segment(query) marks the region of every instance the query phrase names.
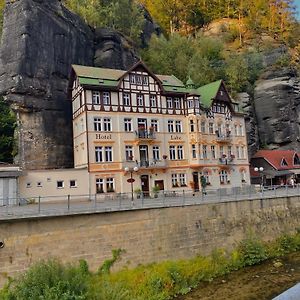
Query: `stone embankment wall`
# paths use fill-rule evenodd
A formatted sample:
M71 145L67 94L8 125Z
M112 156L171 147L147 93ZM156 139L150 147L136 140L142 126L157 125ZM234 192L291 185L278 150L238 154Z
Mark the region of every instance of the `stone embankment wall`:
M2 286L9 276L14 276L26 270L33 262L52 257L58 258L64 262L86 259L92 270L96 270L106 259L111 257L111 250L121 248L126 250L116 268L120 268L125 265L133 267L140 263L147 263L171 259L189 258L199 254L206 255L216 248L231 249L252 230L260 239L271 240L285 232L294 232L300 225L300 199L296 197L284 197L279 199L238 201L180 207L141 210L58 217L0 221L0 238L5 242L5 247L0 250L0 282Z

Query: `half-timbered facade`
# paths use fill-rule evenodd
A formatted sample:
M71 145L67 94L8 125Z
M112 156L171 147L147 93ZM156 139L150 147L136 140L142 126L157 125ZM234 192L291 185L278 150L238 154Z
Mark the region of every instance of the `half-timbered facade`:
M75 168L87 168L90 180L90 193L130 192L132 185L126 181L132 176L134 180L134 190L139 189L148 194L155 185L164 190L189 189L199 190L204 177L208 188L232 187L250 183L244 117L238 110L238 105L232 101L222 80L196 89L191 79L185 84L173 76L153 74L143 63L139 62L128 71L73 65L71 87L72 95L74 150L74 160Z

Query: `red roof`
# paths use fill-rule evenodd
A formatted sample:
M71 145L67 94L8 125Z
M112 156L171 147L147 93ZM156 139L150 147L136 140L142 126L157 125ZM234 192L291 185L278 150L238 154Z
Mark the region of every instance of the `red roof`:
M293 150L260 150L252 157L255 158L262 158L264 159L276 169L279 170L287 170L291 169L300 168L300 164L296 165L294 165L294 158L296 154L300 159L300 154ZM288 165L283 165L282 163L285 159L286 164Z

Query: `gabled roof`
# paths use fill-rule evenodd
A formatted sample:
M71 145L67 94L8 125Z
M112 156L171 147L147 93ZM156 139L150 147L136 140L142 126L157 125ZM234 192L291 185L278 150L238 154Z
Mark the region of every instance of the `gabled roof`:
M262 158L264 159L276 169L279 170L286 170L291 169L300 168L300 165L294 165L294 157L297 152L293 150L260 150L252 157L255 158ZM284 165L281 164L283 159L286 161L287 165L288 166Z
M80 84L85 85L99 86L116 87L119 85L120 81L132 68L128 71L113 69L104 68L92 67L77 65L71 65L78 78ZM151 73L159 82L163 87L164 91L168 92L177 93L186 93L185 84L173 75L169 76L170 75L157 75ZM136 64L133 68L138 65Z
M119 82L119 78L123 76L126 72L127 71L121 70L112 69L104 68L100 68L92 67L77 65L72 65L72 67L76 74L78 78L81 85L104 86L113 87L117 87Z
M218 80L218 81L213 82L200 87L197 90L201 96L201 102L203 106L207 108L211 106L214 98L215 98L219 90L222 83L222 80Z

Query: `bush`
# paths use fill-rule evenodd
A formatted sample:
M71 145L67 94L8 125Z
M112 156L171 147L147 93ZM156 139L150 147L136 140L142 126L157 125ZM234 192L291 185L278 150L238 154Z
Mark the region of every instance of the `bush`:
M258 264L267 259L268 257L266 249L262 242L257 239L253 237L249 237L249 238L244 240L240 243L239 250L241 252L242 258L243 266L249 266L253 265Z
M22 300L26 299L35 300L82 300L87 299L88 283L87 285L88 275L81 267L70 265L63 266L61 263L55 260L50 260L48 261L42 261L34 265L22 276L14 281L11 282L7 292L3 299L12 300Z

